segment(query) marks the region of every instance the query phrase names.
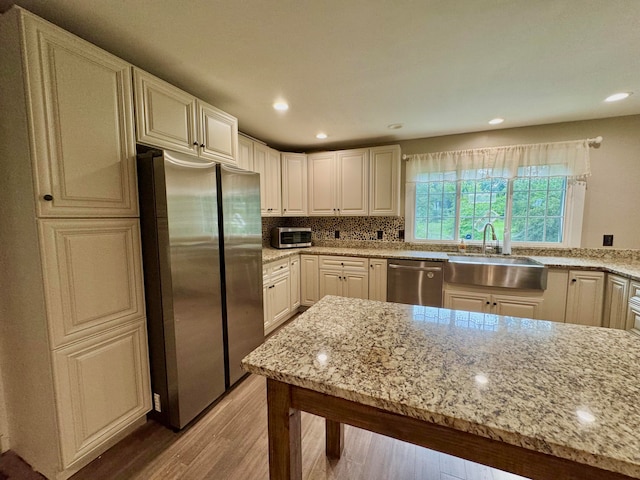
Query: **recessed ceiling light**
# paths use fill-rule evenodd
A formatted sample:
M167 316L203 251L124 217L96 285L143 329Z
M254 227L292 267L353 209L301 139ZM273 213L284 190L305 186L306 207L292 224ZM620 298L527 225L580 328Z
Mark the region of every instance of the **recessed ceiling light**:
M399 129L403 128L403 124L399 123L392 123L394 124L390 124L386 127L389 129L394 129L392 130Z
M273 103L273 108L278 111L286 111L289 109L289 105L286 102L280 101Z
M500 124L504 122L504 119L502 118L495 118L491 120L488 123L492 125L496 125Z
M621 100L628 98L631 94L631 92L622 92L620 93L612 94L605 99L606 102L613 102Z
M325 139L329 136L325 133L318 133L316 136L317 139Z

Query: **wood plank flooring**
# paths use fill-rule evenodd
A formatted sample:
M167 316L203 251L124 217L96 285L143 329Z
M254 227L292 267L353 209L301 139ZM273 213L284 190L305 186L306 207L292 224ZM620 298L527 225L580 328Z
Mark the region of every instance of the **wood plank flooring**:
M267 414L266 409L266 382L264 378L251 375L187 429L177 433L150 421L72 477L73 480L161 480L179 479L184 480L268 480ZM345 425L345 447L342 459L336 462L327 460L324 453L324 419L302 412L302 439L303 479L311 480L520 480L520 477Z

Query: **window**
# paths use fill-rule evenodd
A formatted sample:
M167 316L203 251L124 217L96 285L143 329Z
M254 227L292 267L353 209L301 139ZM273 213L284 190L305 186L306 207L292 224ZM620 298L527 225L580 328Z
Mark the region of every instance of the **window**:
M511 232L511 242L523 244L563 246L580 246L585 182L590 173L588 148L590 139L576 141L499 147L410 155L406 173L406 228L408 241L443 241L456 242L460 239L481 242L485 226L489 223L493 224L498 240L504 240L504 231Z
M415 194L411 203L407 205L407 226L409 241L456 241L463 239L470 241L482 241L483 230L487 223L492 223L499 240L503 241L505 225L509 225L506 206L510 204L511 242L531 244L549 244L559 246L569 246L575 243L567 231L570 224L580 228L581 221L570 217L571 211L582 213L582 206L571 208L572 189L567 177L517 177L513 180L499 179L466 180L457 182L445 179L443 174L439 179L415 183ZM573 186L573 189L583 190L584 186Z

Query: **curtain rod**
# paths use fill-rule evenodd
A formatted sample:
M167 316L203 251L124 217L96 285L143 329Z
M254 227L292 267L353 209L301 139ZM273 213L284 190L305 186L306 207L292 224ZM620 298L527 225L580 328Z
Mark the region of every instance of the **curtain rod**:
M590 147L595 148L599 147L603 140L603 136L597 136L593 138L587 138L586 141ZM402 154L402 160L409 160L413 155ZM502 148L500 147L481 147L478 149L487 148ZM564 142L555 142L558 143L566 143ZM519 146L517 145L509 145L512 146ZM474 150L472 149L467 149L470 150Z

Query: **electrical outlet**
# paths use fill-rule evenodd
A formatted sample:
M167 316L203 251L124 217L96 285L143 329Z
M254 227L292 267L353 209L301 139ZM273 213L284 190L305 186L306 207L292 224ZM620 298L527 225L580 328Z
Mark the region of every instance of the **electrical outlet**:
M154 392L153 397L154 410L158 412L161 412L161 400L159 394L155 393Z
M402 230L398 230L398 237L400 240L404 240L405 236L405 230L401 229Z
M337 230L335 232L335 239L339 239L340 237L340 232L341 231Z
M603 236L603 246L613 246L613 234L606 234L604 235Z
M382 240L383 238L383 231L378 230L377 233L377 238L378 240Z

